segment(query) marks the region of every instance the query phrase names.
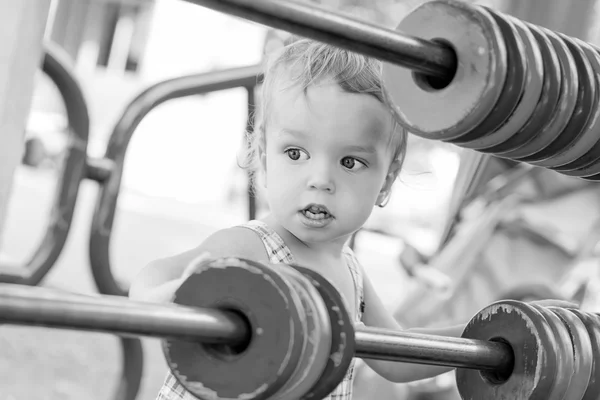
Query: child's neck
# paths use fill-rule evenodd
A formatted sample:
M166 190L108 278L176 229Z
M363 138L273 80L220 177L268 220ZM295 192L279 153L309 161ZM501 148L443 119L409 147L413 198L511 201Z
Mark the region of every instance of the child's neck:
M306 255L310 255L310 258L340 259L342 255L342 251L347 239L341 238L333 241L318 243L308 243L304 242L298 238L276 221L277 220L270 214L262 220L266 223L280 235L288 247L291 247L293 253L300 253Z

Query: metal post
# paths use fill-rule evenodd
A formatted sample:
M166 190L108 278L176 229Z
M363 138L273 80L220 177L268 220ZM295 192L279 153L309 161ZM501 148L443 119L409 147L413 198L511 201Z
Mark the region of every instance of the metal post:
M47 20L50 8L50 0L0 0L0 240L2 233L2 228L5 222L9 197L12 185L14 171L20 162L24 147L24 135L27 117L30 109L34 85L34 76L42 61L42 44Z

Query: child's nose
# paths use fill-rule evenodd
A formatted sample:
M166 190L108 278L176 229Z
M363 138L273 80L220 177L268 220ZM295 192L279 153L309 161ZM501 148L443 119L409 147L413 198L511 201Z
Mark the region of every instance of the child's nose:
M326 166L317 166L310 172L312 172L308 182L309 189L326 191L331 193L335 192L335 187L334 180L332 175L332 171Z
M310 188L312 189L321 190L333 193L334 191L334 187L333 183L329 180L325 180L321 179L322 180L318 180L314 179L310 184Z

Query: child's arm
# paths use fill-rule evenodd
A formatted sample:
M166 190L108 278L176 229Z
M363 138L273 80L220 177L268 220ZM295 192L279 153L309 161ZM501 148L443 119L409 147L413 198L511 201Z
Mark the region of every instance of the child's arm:
M373 287L368 278L363 273L364 279L363 285L364 291L365 311L363 317L363 321L366 326L375 327L400 331L429 334L452 337L461 337L463 331L467 323L449 327L439 328L421 328L403 329L386 309ZM432 377L450 371L455 368L407 363L373 360L364 360L378 374L388 380L394 382L408 382ZM529 302L535 303L541 306L550 306L579 308L578 304L563 300L548 299Z
M367 276L363 273L363 285L365 306L365 310L363 316L363 321L366 326L380 328L418 333L423 333L446 336L456 337L460 337L465 325L460 325L446 328L434 329L419 328L411 329L403 329L387 310L376 292ZM432 377L451 370L454 368L428 365L365 359L364 361L377 373L384 378L393 382L409 382Z
M268 256L260 238L251 230L239 226L218 231L207 238L201 245L184 253L151 262L138 273L132 282L129 292L129 297L134 300L152 302L170 302L176 290L191 271L187 269L190 262L204 254L210 258L232 256L256 260L267 260Z

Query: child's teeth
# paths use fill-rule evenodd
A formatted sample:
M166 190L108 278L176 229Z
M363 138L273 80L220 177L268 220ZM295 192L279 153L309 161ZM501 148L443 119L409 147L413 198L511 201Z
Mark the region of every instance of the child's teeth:
M323 219L326 217L324 213L314 213L309 210L308 209L305 213L306 216L312 219Z

